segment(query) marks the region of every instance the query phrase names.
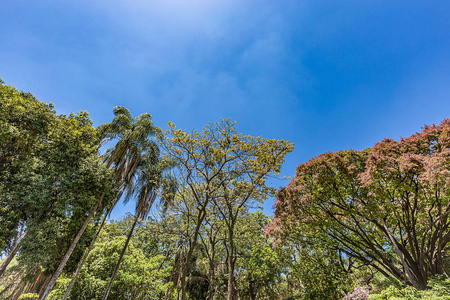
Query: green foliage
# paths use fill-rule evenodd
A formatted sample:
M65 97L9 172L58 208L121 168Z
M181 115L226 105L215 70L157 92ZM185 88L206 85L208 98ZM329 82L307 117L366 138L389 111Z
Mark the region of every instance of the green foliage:
M42 147L42 142L55 121L55 113L53 109L53 105L38 101L31 94L20 92L12 87L0 82L0 190L0 251L6 250L10 245L19 222L25 217L23 212L11 201L14 194L14 190L22 188L15 183L15 176L19 175L23 167L33 163L33 157Z
M360 151L350 150L322 154L297 167L296 175L289 185L279 191L276 207L276 217L274 229L280 236L299 238L303 236L320 238L321 242L337 249L361 263L370 266L387 277L391 276L396 278L404 284L409 284L419 289L425 289L429 278L434 275L445 273L450 240L447 233L450 225L450 187L448 179L450 175L450 119L446 119L438 126L426 126L421 132L397 141L386 139L378 143L372 148Z
M121 267L113 284L110 296L113 299L157 299L160 295L165 293L169 285L165 280L170 274L171 268L162 263L165 258L161 255L150 257L146 257L141 249L135 247L131 241L125 254ZM113 228L117 225L107 225L107 228L111 226L113 230L107 230L101 234L98 241L93 249L90 253L82 270L71 292L69 299L75 300L78 299L101 299L110 279L112 273L125 243L126 237L119 234L109 234L112 232L118 232ZM60 278L55 288L48 298L54 300L61 299L71 278Z
M97 202L100 195L105 194L103 204L107 206L113 195L114 187L112 174L97 153L100 136L86 112L67 115L57 115L52 104L47 104L36 99L29 93L19 92L14 88L0 84L0 251L11 252L12 241L18 241L20 270L26 274L22 278L31 281L42 271L47 275L55 270L93 205ZM89 228L68 264L68 272L73 269L90 238ZM25 230L23 236L16 235L20 228Z
M321 251L317 249L313 251L310 249L302 249L299 254L298 262L293 267L293 275L300 279L304 287L302 294L302 299L336 299L343 296L343 291L349 288L350 283L348 274L343 271L336 253L329 251Z
M236 225L235 237L235 242L237 254L237 258L236 262L238 271L236 272L237 284L240 297L247 299L269 299L278 297L280 295L286 295L294 292L287 286L286 275L288 268L287 262L292 258L283 249L273 246L270 239L266 237L263 233L264 226L269 222L269 218L260 211L252 213L248 213L241 216Z
M411 300L422 299L419 293L416 289L412 287L408 287L401 289L398 288L394 286L390 286L379 294L374 294L370 296L370 299L375 300L407 300Z
M39 295L35 293L25 293L27 294L22 294L19 298L19 300L29 300L38 299L39 297Z
M403 288L399 288L395 286L389 286L388 288L377 294L371 294L370 297L371 300L433 300L446 300L450 299L450 279L445 279L437 277L431 279L428 284L430 288L426 290L418 290L410 286Z
M0 253L9 254L19 244L17 253L0 282L0 286L8 288L7 295L25 286L24 291L38 292L53 273L55 280L59 274L56 269L90 211L102 199L102 204L95 217L113 206L112 199L125 193L127 199L136 198L136 220L130 217L107 225L94 246L70 294L70 299L101 299L125 243L126 235L130 232L131 240L111 291L110 299L170 299L187 294L189 299L226 298L230 286L241 299L275 299L296 293L300 274L290 262L293 253L272 245L272 239L263 235L263 228L270 220L261 212L248 212L254 205L262 202L277 190L266 184L268 179L279 174L285 155L293 150L293 144L287 141L242 135L236 131L234 123L227 119L207 126L201 131L186 132L169 125L168 136L164 138L159 128L153 125L150 114L145 113L136 118L123 106L114 107L115 117L111 123L103 124L96 130L86 112L66 115L57 115L52 104L47 104L0 81ZM78 243L48 299L54 300L62 298L80 259L98 226L95 222L88 226ZM149 220L143 220L156 200L163 200L160 206L161 214ZM117 140L115 147L109 149L102 159L98 154L98 147L109 140ZM159 135L168 155L161 158L157 144L151 138ZM19 299L36 299L38 294L26 293ZM169 171L178 177L165 176ZM134 233L129 229L137 223Z
M208 282L206 274L202 264L202 259L201 254L200 247L198 247L192 256L188 266L188 280L186 288L188 294L190 299L195 300L202 300L207 298L208 292Z
M79 117L74 117L70 120L63 118L63 127L69 123L75 126L72 131L74 136L69 137L70 127L61 128L63 135L58 137L56 142L49 139L50 149L46 147L43 156L35 159L36 164L24 168L20 177L16 176L15 185L22 187L17 193L17 203L26 217L27 231L26 235L21 242L21 261L29 266L41 265L47 269L54 270L79 229L91 207L98 201L99 196L103 193L107 195L105 203L112 198L112 177L110 172L102 162L99 156L94 152L97 140L92 140L96 135L93 129L78 128L80 123L73 121ZM85 144L78 140L86 138L86 130L92 135ZM83 236L83 240L80 245L87 242L87 236Z
M423 291L422 292L424 296L430 297L434 296L445 297L450 300L450 279L448 278L447 278L436 276L429 281L428 284L431 288L431 289Z

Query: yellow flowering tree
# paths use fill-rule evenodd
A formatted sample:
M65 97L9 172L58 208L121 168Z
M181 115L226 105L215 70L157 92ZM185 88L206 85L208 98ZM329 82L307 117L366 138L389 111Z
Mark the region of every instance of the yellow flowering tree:
M207 214L213 209L217 211L226 224L227 234L228 271L229 275L228 290L228 299L236 299L234 272L234 263L236 259L236 252L233 239L236 221L243 211L247 210L250 203L256 200L261 202L275 191L265 183L270 176L278 175L286 154L293 151L293 144L288 141L272 139L266 139L243 134L236 131L235 123L229 119L223 119L215 123L210 123L200 131L196 130L189 132L178 129L173 123L169 123L170 128L162 139L162 147L171 158L178 164L174 174L178 181L178 192L176 198L179 201L174 204L185 216L188 225L186 237L187 249L184 262L185 266L180 276L182 299L186 299L186 283L187 267L199 237L200 230L204 224Z

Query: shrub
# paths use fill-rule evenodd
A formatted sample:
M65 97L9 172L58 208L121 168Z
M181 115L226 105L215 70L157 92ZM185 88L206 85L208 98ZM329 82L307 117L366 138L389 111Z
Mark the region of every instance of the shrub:
M441 277L435 277L428 282L430 289L421 291L417 290L412 287L408 287L401 289L394 286L390 286L385 290L378 294L374 294L370 295L370 300L414 300L418 299L423 300L450 300L450 279L445 279Z

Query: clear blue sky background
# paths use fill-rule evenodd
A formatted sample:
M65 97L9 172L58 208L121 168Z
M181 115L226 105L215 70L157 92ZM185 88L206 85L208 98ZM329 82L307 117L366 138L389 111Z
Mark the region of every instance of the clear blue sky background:
M282 175L293 176L297 165L323 152L347 149L363 149L386 137L397 139L420 130L424 124L438 123L450 115L450 1L387 1L191 0L170 0L28 1L2 1L0 8L0 75L7 83L25 91L30 91L41 100L54 103L59 114L87 110L97 126L112 119L112 108L119 104L128 107L135 116L146 111L152 114L155 124L165 128L169 120L182 129L202 128L206 123L229 117L237 121L238 130L246 134L290 140L295 143L295 151L287 157ZM117 218L134 207L119 205L112 217ZM272 214L273 200L268 200L264 207L265 213ZM286 185L288 181L272 181L275 187Z

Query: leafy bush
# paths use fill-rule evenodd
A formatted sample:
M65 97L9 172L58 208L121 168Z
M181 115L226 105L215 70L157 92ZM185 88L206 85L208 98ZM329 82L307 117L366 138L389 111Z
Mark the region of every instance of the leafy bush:
M370 300L410 300L421 299L421 297L419 293L416 289L412 287L408 287L401 289L398 288L394 286L389 286L387 289L378 294L376 294L370 295Z
M424 296L429 298L423 298L425 299L450 299L450 279L438 278L440 277L435 277L428 282L428 284L431 288L432 289L428 290L422 292Z
M450 300L450 279L436 277L428 282L430 289L426 290L420 291L412 287L408 287L401 289L394 286L390 286L385 290L378 294L374 294L370 295L370 300L414 300L418 299L423 300Z

